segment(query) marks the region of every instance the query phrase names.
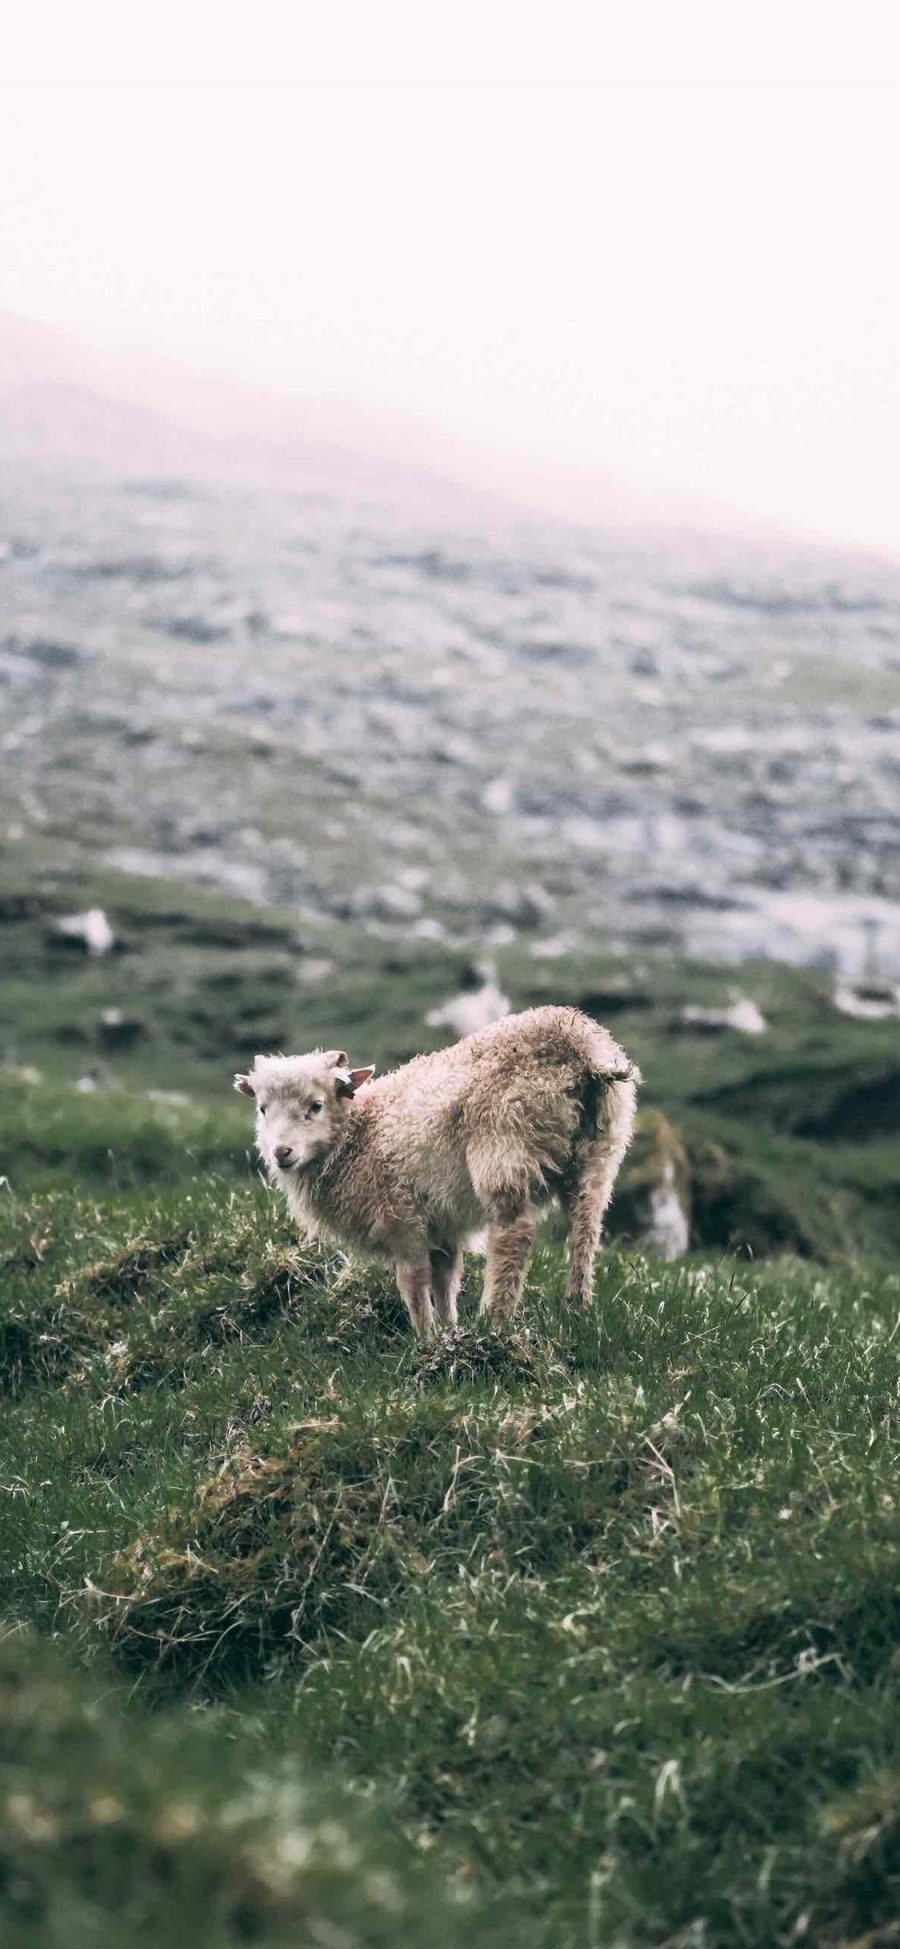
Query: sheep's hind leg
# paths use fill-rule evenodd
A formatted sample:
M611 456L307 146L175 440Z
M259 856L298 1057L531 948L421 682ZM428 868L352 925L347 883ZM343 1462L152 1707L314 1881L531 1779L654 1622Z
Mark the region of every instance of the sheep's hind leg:
M396 1276L398 1288L407 1308L414 1333L419 1339L431 1337L435 1330L435 1323L431 1292L431 1266L427 1259L423 1261L409 1261L397 1263Z
M430 1255L431 1273L431 1291L438 1322L441 1327L453 1329L457 1324L457 1299L462 1276L463 1252L457 1245L433 1248Z
M604 1168L595 1177L590 1171L586 1172L566 1205L569 1223L567 1246L568 1254L568 1272L565 1297L577 1300L583 1306L587 1306L592 1299L594 1262L600 1239L603 1218L609 1196L609 1174Z
M613 1130L602 1129L595 1140L585 1147L578 1161L577 1180L565 1202L569 1223L567 1296L586 1306L592 1300L594 1263L601 1236L603 1220L613 1192L617 1174L630 1134L633 1117L633 1093Z
M534 1240L536 1220L533 1208L526 1202L515 1207L501 1206L490 1213L487 1254L483 1294L479 1310L480 1316L497 1319L509 1317L519 1303Z

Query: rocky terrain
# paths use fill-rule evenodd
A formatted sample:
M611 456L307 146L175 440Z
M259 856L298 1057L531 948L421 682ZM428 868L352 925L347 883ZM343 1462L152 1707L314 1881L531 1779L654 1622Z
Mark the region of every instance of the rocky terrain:
M549 958L595 942L661 947L726 961L760 954L887 980L900 970L900 566L803 549L675 536L602 536L485 511L483 522L440 523L388 504L375 492L310 491L244 475L223 486L197 476L60 472L23 459L0 467L0 816L9 835L67 842L126 870L211 884L313 919L346 918L408 938L495 944L523 937Z

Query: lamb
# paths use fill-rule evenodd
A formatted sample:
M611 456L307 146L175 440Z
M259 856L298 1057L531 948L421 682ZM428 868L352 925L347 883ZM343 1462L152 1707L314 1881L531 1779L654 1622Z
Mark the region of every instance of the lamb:
M351 1067L345 1050L316 1051L302 1056L257 1056L251 1072L235 1076L235 1088L256 1099L256 1144L272 1180L306 1233L320 1234L366 1257L389 1257L416 1336L455 1326L465 1240L487 1226L487 1253L481 1314L497 1321L513 1313L521 1295L541 1204L555 1197L568 1217L568 1296L583 1303L589 1300L602 1219L632 1133L639 1073L605 1029L574 1007L545 1006L502 1018L437 1052L419 1057L373 1082L374 1066Z

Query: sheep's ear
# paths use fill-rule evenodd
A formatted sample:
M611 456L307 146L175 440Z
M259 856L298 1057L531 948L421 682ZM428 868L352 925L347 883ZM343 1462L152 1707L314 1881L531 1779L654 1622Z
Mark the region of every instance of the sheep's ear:
M254 1085L249 1075L241 1073L234 1075L234 1087L237 1092L253 1097L255 1093Z
M347 1098L353 1097L357 1089L369 1080L374 1073L375 1065L371 1065L339 1073L337 1079L337 1096Z
M349 1066L349 1057L347 1052L343 1050L332 1050L325 1053L323 1059L328 1066L336 1069L347 1070Z

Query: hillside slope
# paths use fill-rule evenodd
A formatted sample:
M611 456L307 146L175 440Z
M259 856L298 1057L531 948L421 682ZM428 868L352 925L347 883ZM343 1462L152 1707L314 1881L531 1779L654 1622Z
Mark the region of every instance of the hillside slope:
M756 965L738 977L769 1023L763 1036L699 1028L684 1008L721 1009L735 976L685 963L584 953L546 962L516 941L498 951L499 977L513 1004L568 997L608 1019L648 1074L643 1135L613 1212L621 1236L599 1260L592 1306L572 1312L551 1230L536 1253L520 1321L500 1334L474 1324L479 1263L468 1268L461 1332L424 1349L413 1344L389 1275L299 1243L254 1169L246 1108L230 1091L231 1070L258 1047L348 1041L357 1058L393 1062L443 1037L425 1016L472 977L463 952L290 915L12 847L0 874L0 1483L0 1936L27 1949L96 1949L97 1944L334 1949L643 1949L891 1942L900 1894L898 1701L898 1135L889 1115L894 1029L840 1017L821 978ZM694 1256L668 1268L645 1260L630 1241L649 1156L678 1127L692 1185ZM107 916L94 952L58 922L97 907ZM869 1138L847 1078L857 1072L880 1109Z
M896 1474L898 1277L890 1270L702 1264L656 1271L637 1258L604 1257L587 1312L564 1306L559 1255L539 1252L516 1330L414 1347L389 1280L296 1245L263 1188L205 1172L169 1189L45 1189L2 1199L0 1601L5 1732L0 1737L0 1912L5 1940L58 1945L130 1942L393 1945L520 1942L554 1949L689 1942L766 1949L776 1941L889 1943L897 1907L900 1738L895 1669L900 1600Z
M427 1021L434 1008L478 978L466 950L423 939L399 940L348 922L313 922L204 889L114 872L21 844L0 860L0 1059L0 1167L17 1187L66 1171L95 1184L129 1185L165 1171L175 1180L184 1170L183 1154L246 1182L252 1132L246 1109L231 1096L230 1076L259 1050L348 1045L356 1061L391 1066L453 1034ZM607 1023L645 1072L644 1103L676 1126L688 1155L694 1245L763 1254L788 1250L808 1257L893 1256L900 1248L900 1094L897 1090L896 1022L856 1021L837 1012L827 977L759 963L728 971L660 956L628 957L590 948L547 960L516 940L494 951L501 984L513 1007L572 1001ZM764 1034L713 1031L685 1013L722 1011L737 986L753 999L768 1023ZM97 907L105 914L114 939L110 953L97 955L59 929L59 920ZM609 1218L613 1233L635 1237L643 1165L637 1152Z

